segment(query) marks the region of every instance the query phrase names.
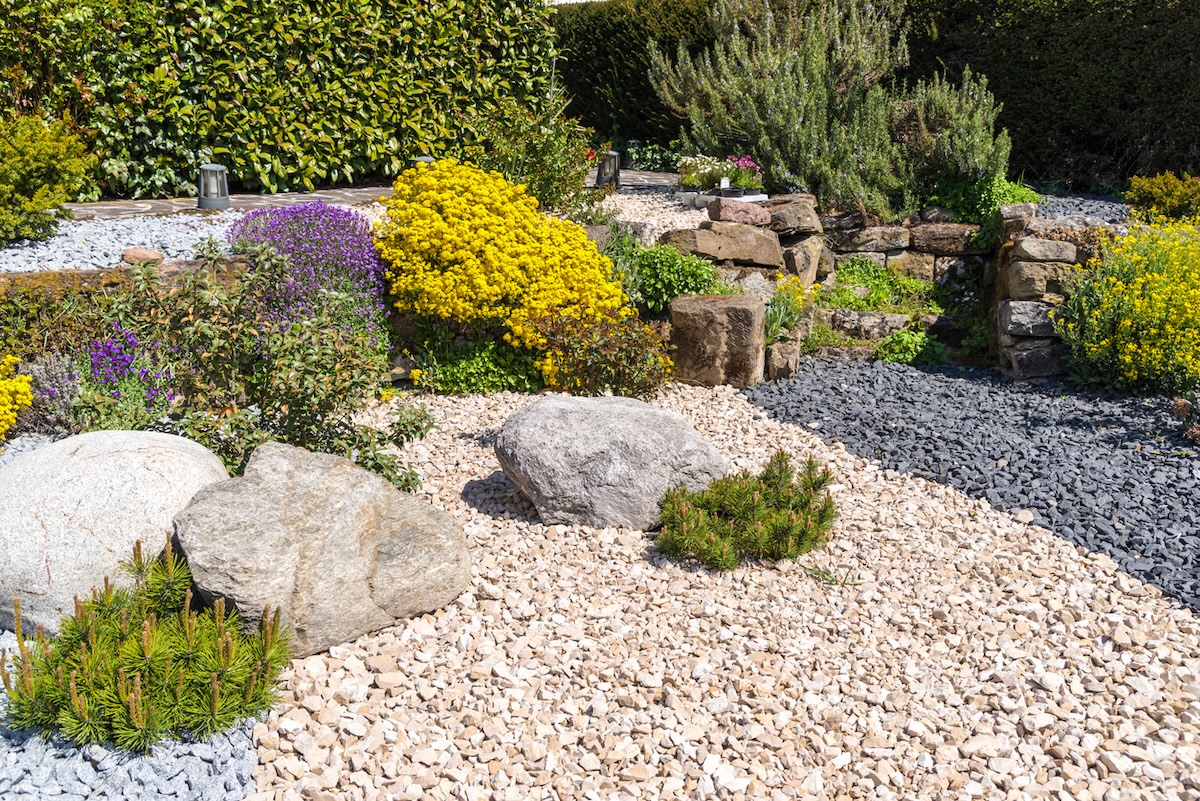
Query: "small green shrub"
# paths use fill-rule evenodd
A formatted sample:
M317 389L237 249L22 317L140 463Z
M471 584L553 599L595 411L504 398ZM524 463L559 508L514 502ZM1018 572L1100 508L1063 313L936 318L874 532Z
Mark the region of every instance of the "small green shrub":
M1200 217L1200 176L1184 174L1182 178L1171 172L1163 172L1152 178L1135 176L1130 179L1130 185L1124 196L1126 202L1132 205L1135 211L1145 218L1162 217L1177 219Z
M1004 205L1020 203L1037 203L1042 199L1035 191L1019 183L1009 181L1001 174L995 174L969 184L958 180L944 180L937 185L931 198L931 202L951 209L957 213L961 221L979 224L981 229L976 238L981 243L991 245L998 241L1000 229L999 208Z
M269 247L261 246L253 251L254 266L239 279L218 279L207 269L184 275L177 285L165 286L152 266L133 270L133 291L115 308L122 322L145 348L153 348L159 370L170 376L170 386L178 397L171 418L155 423L155 428L198 438L228 459L265 438L346 457L409 490L416 485L415 473L399 464L389 447L404 444L392 434L353 422L380 381L385 368L384 357L365 332L339 327L324 308L315 311L313 316L290 324L273 322L263 315L267 299L288 273L288 263ZM227 425L223 421L243 409L245 414ZM237 472L244 468L244 461L229 466Z
M866 257L855 257L842 262L837 267L835 286L821 288L817 297L817 305L823 308L894 313L919 313L941 311L932 302L933 285L928 282L895 274Z
M672 365L660 334L633 315L608 315L598 319L586 314L574 315L546 315L534 324L546 343L540 360L548 386L577 395L600 395L610 391L614 395L642 398L652 395L670 378Z
M1105 249L1104 261L1090 263L1090 270L1055 316L1056 327L1070 349L1078 378L1089 381L1149 391L1182 392L1200 387L1200 231L1195 220L1133 226L1128 236L1114 239Z
M669 556L696 559L713 570L733 569L744 559L793 559L827 540L836 514L834 502L829 492L833 479L832 474L812 460L807 460L798 476L786 452L778 451L771 458L761 473L755 476L747 471L714 480L706 490L692 492L682 487L669 490L661 502L663 526L657 541L658 549Z
M956 86L938 75L927 81L918 81L910 95L897 102L892 125L895 137L904 145L914 172L915 190L922 199L936 193L938 186L972 186L996 177L1003 179L1007 170L1011 143L1005 130L996 133L996 121L1002 107L987 89L986 77L971 74L969 67L964 73L961 84ZM968 210L952 207L961 214L967 215Z
M586 189L585 182L591 163L588 157L591 131L566 115L567 100L562 91L556 88L552 92L543 110L535 110L511 100L501 102L492 114L469 122L465 127L476 131L476 142L456 148L455 155L484 169L498 171L512 183L525 185L527 193L537 198L542 209L557 212L579 222L590 222L596 205L605 195L605 191Z
M705 294L711 290L717 279L716 267L710 262L698 256L684 254L669 245L659 245L647 248L638 248L626 266L628 272L623 274L622 283L631 288L630 299L654 313L662 312L675 297L686 294Z
M440 393L461 395L504 391L535 392L542 388L542 378L532 352L497 339L469 339L457 336L448 328L435 322L425 322L419 329L417 340L409 353L419 366L410 372L410 378L417 387Z
M678 163L683 154L680 149L680 141L673 140L666 146L658 145L653 143L629 147L628 154L632 169L654 172L662 172L671 173L676 171Z
M826 325L815 320L812 329L807 337L802 340L799 344L801 354L807 356L815 355L825 348L849 348L869 345L869 343L855 339L834 331Z
M191 570L173 550L168 536L165 552L156 558L144 558L140 542L135 545L132 559L121 566L135 581L132 590L116 589L108 581L86 601L76 600L75 614L63 619L59 636L48 640L39 632L34 643L26 642L21 627L19 598L15 604L18 647L13 678L8 675L5 655L0 657L0 670L9 699L7 718L14 729L47 728L80 745L111 742L126 750L145 752L164 738L187 735L206 738L273 707L277 676L288 660L288 633L280 627L279 610L265 610L258 633L244 633L240 616L219 598L213 608L200 612L192 611Z
M58 220L69 215L62 204L76 199L95 160L86 155L85 147L62 122L47 122L36 116L0 117L0 247L21 239L39 240L51 237L55 231Z
M877 359L894 363L913 364L936 364L944 362L947 357L947 350L943 344L923 331L910 329L906 329L891 334L878 345L874 354Z

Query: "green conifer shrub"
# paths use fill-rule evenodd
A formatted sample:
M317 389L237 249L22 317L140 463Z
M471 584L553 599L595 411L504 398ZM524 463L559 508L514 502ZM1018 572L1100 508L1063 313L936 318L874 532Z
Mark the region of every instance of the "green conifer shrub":
M265 610L258 632L244 632L241 617L219 598L213 607L199 612L192 608L191 573L185 561L173 551L169 536L163 553L148 559L137 542L131 559L121 565L134 582L133 589L115 588L108 580L85 601L76 599L75 613L62 621L60 634L50 639L39 629L31 644L22 633L19 600L15 603L18 646L13 677L6 671L7 654L0 655L0 671L9 699L7 722L15 729L42 728L59 732L78 745L111 742L124 749L145 752L164 738L187 736L206 738L274 705L276 679L289 657L288 632L281 627L279 610Z
M76 199L95 160L86 154L85 147L63 122L47 122L38 116L28 115L5 116L0 112L0 247L21 239L40 240L53 236L59 219L69 216L62 204Z
M661 502L663 525L656 544L660 551L676 558L694 558L713 570L727 570L736 567L742 559L793 559L826 541L836 515L835 505L829 491L834 476L810 458L797 475L786 452L777 451L757 477L746 471L717 479L699 493L681 487L668 491Z

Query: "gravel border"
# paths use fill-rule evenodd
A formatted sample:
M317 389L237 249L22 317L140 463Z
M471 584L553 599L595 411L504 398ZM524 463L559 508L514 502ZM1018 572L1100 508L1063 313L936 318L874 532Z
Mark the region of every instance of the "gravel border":
M1170 400L1080 391L1060 379L1018 383L995 371L950 365L924 368L878 362L808 359L788 380L761 384L746 391L745 396L780 420L807 427L828 442L839 442L856 455L878 461L881 466L949 485L1047 528L1079 546L1108 554L1125 570L1200 612L1200 449L1183 439L1179 424L1170 413Z

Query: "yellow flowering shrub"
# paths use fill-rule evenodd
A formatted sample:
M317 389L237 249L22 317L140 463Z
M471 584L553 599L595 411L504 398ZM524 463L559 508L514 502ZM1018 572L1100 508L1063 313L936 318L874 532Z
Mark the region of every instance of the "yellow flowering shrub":
M14 375L19 359L13 356L7 356L0 360L0 441L2 441L9 430L15 422L19 411L30 406L33 400L31 385L32 377L25 375Z
M1133 227L1128 236L1115 239L1105 247L1103 260L1089 262L1089 273L1066 304L1055 315L1056 326L1085 375L1121 386L1156 391L1182 391L1200 386L1200 219L1178 222L1160 221Z
M613 280L611 262L600 253L580 226L539 213L537 200L496 172L488 172L451 158L408 169L395 180L393 196L385 201L386 215L376 227L376 245L388 266L386 274L399 311L444 321L480 334L500 330L512 345L539 350L545 342L531 322L549 313L576 313L582 307L597 315L616 314L626 303L621 286Z

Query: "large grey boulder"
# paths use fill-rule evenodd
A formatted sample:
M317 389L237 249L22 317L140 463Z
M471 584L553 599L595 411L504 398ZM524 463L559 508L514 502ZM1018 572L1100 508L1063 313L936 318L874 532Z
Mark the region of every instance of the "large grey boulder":
M118 563L131 557L135 541L141 540L150 552L157 552L171 532L172 520L202 488L229 478L219 458L195 442L176 436L154 432L96 431L66 438L22 454L0 469L0 630L13 628L13 596L20 596L25 629L31 633L37 625L55 633L63 616L74 611L74 596L85 598L109 576L118 586L127 585Z
M619 397L587 398L548 395L507 418L494 446L502 470L535 505L543 523L601 527L622 526L649 531L659 523L659 500L668 489L682 485L698 491L727 470L726 460L677 413L661 410L637 400Z
M204 601L223 595L252 623L260 620L264 607L280 607L282 620L294 629L293 650L296 655L312 655L393 623L396 619L432 611L447 604L466 589L471 574L463 527L428 503L404 493L382 478L339 456L313 452L279 443L266 443L254 451L243 476L205 488L175 519L175 531Z

